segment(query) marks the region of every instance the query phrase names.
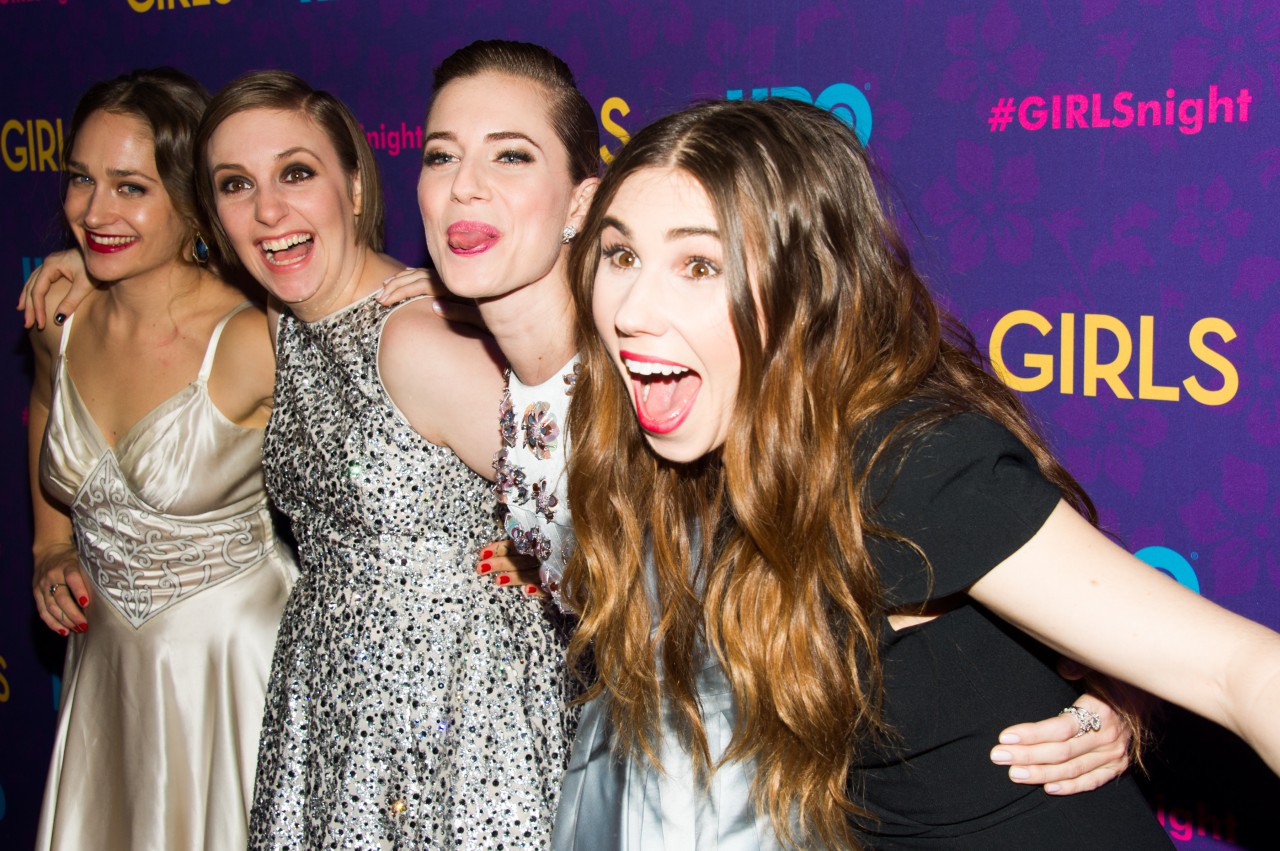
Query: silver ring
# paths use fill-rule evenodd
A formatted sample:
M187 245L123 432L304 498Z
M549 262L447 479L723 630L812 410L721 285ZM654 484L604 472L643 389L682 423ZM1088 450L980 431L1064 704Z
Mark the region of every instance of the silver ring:
M63 587L64 583L51 583L48 588L50 596L53 596L58 588Z
M1078 726L1075 738L1082 736L1089 732L1099 732L1102 726L1100 716L1096 713L1078 706L1073 705L1062 709L1059 715L1070 715L1074 717Z

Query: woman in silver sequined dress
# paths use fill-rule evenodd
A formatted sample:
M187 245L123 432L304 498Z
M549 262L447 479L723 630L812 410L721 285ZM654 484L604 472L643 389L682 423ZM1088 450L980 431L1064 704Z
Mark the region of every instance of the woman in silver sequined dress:
M287 603L272 670L250 828L253 848L545 848L565 757L562 642L538 602L499 591L473 572L473 552L497 534L494 501L477 469L487 469L498 442L492 414L501 392L501 369L482 339L447 326L423 299L385 308L373 296L403 266L379 252L383 209L375 163L357 123L343 104L287 73L265 72L238 79L213 98L197 137L198 192L216 236L278 301L276 405L263 450L270 496L294 524L303 573Z

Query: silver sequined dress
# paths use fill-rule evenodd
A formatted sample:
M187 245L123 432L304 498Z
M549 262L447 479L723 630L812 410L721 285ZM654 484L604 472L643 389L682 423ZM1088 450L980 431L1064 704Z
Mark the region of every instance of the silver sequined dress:
M474 571L477 549L499 536L493 497L485 482L448 450L424 440L396 409L379 380L377 358L381 331L392 310L368 298L312 324L281 316L275 406L263 450L270 496L293 523L303 571L286 607L272 670L250 825L252 848L546 848L566 757L564 644L539 601L495 586Z

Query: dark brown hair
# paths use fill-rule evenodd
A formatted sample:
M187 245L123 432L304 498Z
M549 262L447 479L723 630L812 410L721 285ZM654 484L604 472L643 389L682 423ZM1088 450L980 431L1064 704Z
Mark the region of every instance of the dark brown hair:
M852 819L866 815L847 785L860 750L893 734L884 728L878 634L885 611L882 590L863 535L886 534L867 517L868 442L878 457L889 445L961 411L977 411L1008 427L1033 453L1041 470L1087 517L1096 517L1088 498L1052 455L1012 393L983 367L971 334L938 310L881 200L871 161L849 128L821 109L787 100L705 103L664 118L635 135L607 170L571 255L570 274L583 342L583 370L573 397L568 427L574 438L568 484L578 545L564 576L566 597L582 616L570 650L576 660L593 650L600 677L591 694L604 694L621 747L656 762L655 736L664 698L675 710L678 732L705 778L713 771L695 692L700 641L722 663L739 712L727 759L754 760L753 799L788 846L859 847ZM731 317L741 361L740 384L722 450L687 465L668 463L649 450L637 425L627 389L590 323L602 221L627 177L647 168L675 168L697 181L716 212ZM882 442L871 431L879 415L910 397L926 404ZM650 553L655 577L646 580L645 550Z
M499 73L524 78L542 85L550 95L548 107L552 124L568 155L571 178L575 185L597 174L599 165L599 133L593 109L576 86L574 77L566 63L544 47L532 43L498 40L475 41L449 55L434 71L432 91L434 95L452 81L476 76L483 73Z
M358 175L361 183L361 208L356 227L356 239L359 244L373 250L381 250L383 243L385 207L374 155L356 118L345 104L329 92L315 89L297 75L285 71L272 70L248 73L227 84L210 101L196 134L196 186L201 212L222 251L229 257L236 257L228 238L217 217L216 200L208 156L208 147L212 135L226 119L241 112L257 109L302 113L325 132L335 149L351 190L351 181Z

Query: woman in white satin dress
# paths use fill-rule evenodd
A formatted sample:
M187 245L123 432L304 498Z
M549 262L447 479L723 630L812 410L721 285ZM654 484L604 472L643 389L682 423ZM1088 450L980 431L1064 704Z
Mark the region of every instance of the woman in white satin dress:
M282 607L297 572L287 548L276 539L262 480L260 449L271 401L274 361L264 313L209 269L209 249L196 228L192 175L192 138L208 96L195 80L171 69L154 69L96 84L81 98L66 141L65 217L96 286L73 317L32 332L36 369L30 408L29 433L35 527L33 592L42 621L69 639L55 746L40 820L37 849L243 849L267 676ZM53 306L66 290L65 281L48 296Z

